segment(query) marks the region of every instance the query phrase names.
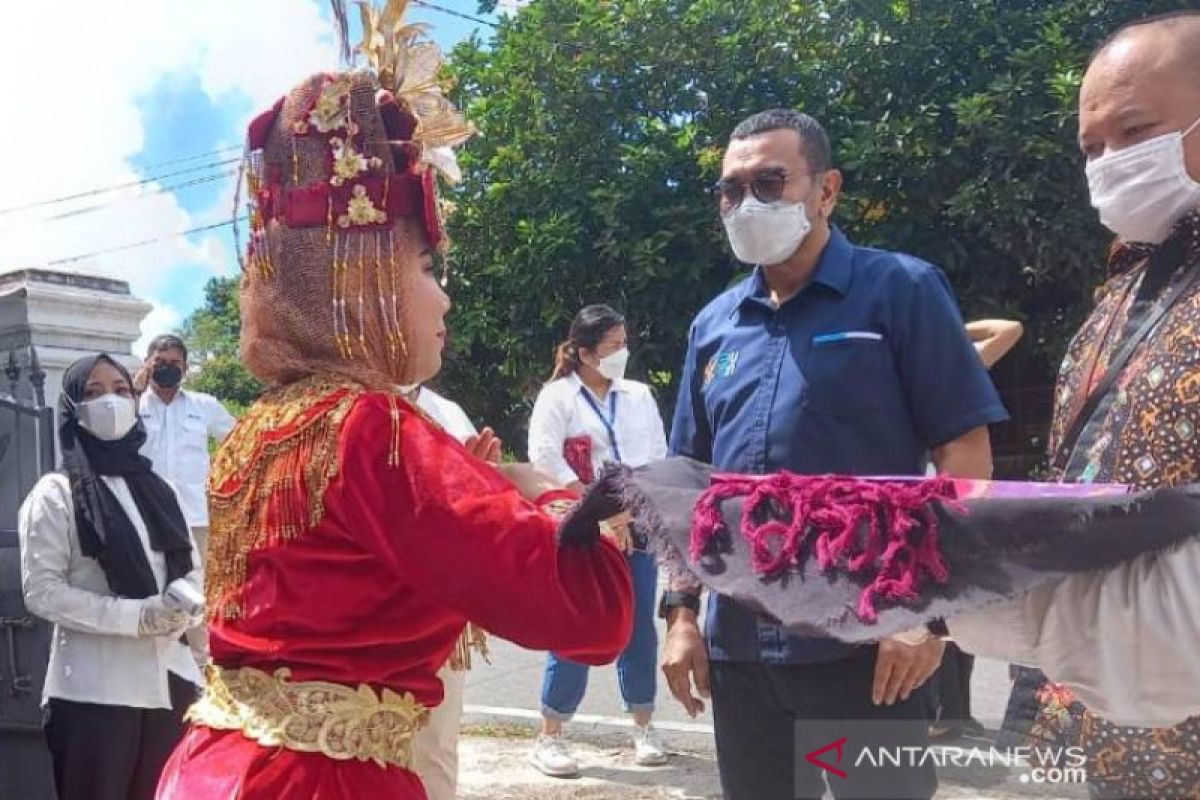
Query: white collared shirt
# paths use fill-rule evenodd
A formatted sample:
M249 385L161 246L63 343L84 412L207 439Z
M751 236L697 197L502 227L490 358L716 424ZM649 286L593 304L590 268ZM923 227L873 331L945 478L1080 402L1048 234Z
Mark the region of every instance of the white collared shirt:
M592 441L592 469L597 472L607 462L619 462L634 468L666 457L667 449L665 430L657 404L647 384L629 380L613 381L608 397L600 399L591 392L576 374L546 384L537 397L530 421L528 447L530 461L564 484L579 480L562 454L566 439L586 436Z
M140 396L139 415L147 430L147 439L140 452L152 461L154 471L177 488L182 509L189 526L208 526L208 512L206 489L210 464L209 439L223 440L235 426L236 420L216 398L204 393L179 390L171 403L165 404L151 388Z
M79 702L146 708L172 708L168 687L168 671L201 686L201 675L189 649L174 637L138 637L142 600L115 597L97 560L82 554L75 523L74 508L68 478L59 472L43 476L23 502L18 519L23 597L27 610L55 625L42 702L52 697ZM124 478L101 476L136 529L160 589L165 588L166 566L164 554L150 548L148 533ZM202 592L202 570L194 569L186 578ZM201 564L193 541L193 564Z
M421 386L417 391L416 405L432 417L452 436L464 443L468 438L477 434L477 429L460 406L426 387Z

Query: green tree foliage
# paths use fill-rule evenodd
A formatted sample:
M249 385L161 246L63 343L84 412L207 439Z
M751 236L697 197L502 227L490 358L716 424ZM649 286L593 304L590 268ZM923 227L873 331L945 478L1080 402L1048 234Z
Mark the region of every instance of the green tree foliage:
M212 394L225 403L232 413L239 414L258 397L263 387L246 369L239 359L238 346L240 331L240 317L238 301L238 278L214 277L205 286L205 303L185 320L182 335L189 348L189 361L199 370L188 379L188 388Z
M741 273L728 252L707 188L718 176L722 147L739 119L766 107L789 106L810 112L826 123L847 182L838 220L856 241L915 253L946 269L968 316L1003 314L1025 320L1035 352L1051 365L1087 307L1109 241L1089 207L1075 138L1077 89L1089 52L1104 35L1126 20L1190 3L1126 0L538 0L501 24L493 41L464 42L451 55L458 97L483 133L464 149L465 181L454 194L457 210L451 220L455 348L444 381L453 396L519 446L531 397L550 369L552 349L580 305L608 301L630 317L636 346L634 372L649 377L669 410L690 319L703 304Z
M502 23L492 41L468 40L451 54L456 94L482 132L461 154L466 179L451 195L458 207L449 224L455 244L449 258L454 345L440 383L474 415L493 425L520 452L531 398L550 371L553 350L579 306L606 301L627 313L634 341L633 375L649 379L669 413L690 318L713 296L744 273L730 256L708 189L718 176L722 149L735 123L755 111L782 105L808 111L825 122L847 182L837 220L856 241L921 255L947 271L967 316L1002 315L1024 320L1033 354L1051 369L1090 302L1109 239L1089 207L1076 140L1076 92L1090 49L1123 21L1191 4L1164 0L537 0ZM206 303L187 320L183 331L201 371L189 384L242 408L262 390L238 360L237 280L214 277L206 288Z

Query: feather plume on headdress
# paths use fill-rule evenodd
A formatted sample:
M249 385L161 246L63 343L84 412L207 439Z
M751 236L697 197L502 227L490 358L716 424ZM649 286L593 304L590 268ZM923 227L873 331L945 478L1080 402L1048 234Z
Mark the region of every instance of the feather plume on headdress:
M380 89L387 92L418 120L418 125L411 138L420 148L419 161L436 169L451 184L459 182L462 177L452 150L475 134L476 130L444 96L440 74L443 64L440 48L432 41L422 41L429 29L425 24L404 22L409 0L387 0L381 5L365 0L358 0L363 37L358 45L351 47L346 0L331 0L342 59L352 65L356 56L361 53L369 70L375 75Z

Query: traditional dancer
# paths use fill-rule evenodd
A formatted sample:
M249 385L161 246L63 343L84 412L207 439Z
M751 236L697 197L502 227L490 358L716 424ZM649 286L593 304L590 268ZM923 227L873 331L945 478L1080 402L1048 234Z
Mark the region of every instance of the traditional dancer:
M419 41L421 27L403 24L404 0L391 0L380 11L364 5L366 71L313 75L251 124L249 138L252 233L242 281L242 355L250 370L271 387L241 421L215 458L210 485L211 522L208 589L212 659L205 696L189 713L193 723L164 772L157 795L161 800L427 797L410 759L412 737L443 693L437 675L469 621L525 647L561 651L586 664L613 660L631 635L632 589L624 554L591 525L582 536L556 538L557 520L545 511L573 497L528 466L508 467L504 474L472 455L394 388L423 383L439 371L449 301L435 276L433 251L443 239L432 163L454 172L451 148L471 131L437 90L437 47Z

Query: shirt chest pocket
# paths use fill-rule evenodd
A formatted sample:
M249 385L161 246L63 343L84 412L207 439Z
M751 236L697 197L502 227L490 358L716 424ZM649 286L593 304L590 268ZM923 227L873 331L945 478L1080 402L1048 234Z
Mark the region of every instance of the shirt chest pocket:
M183 420L180 426L180 446L189 451L206 451L208 446L208 435L207 426L203 418L198 416L188 415Z
M842 338L822 341L819 336L813 343L802 366L805 383L803 402L805 408L814 412L835 417L856 417L878 412L885 405L885 399L895 393L896 376L887 344L880 338Z

